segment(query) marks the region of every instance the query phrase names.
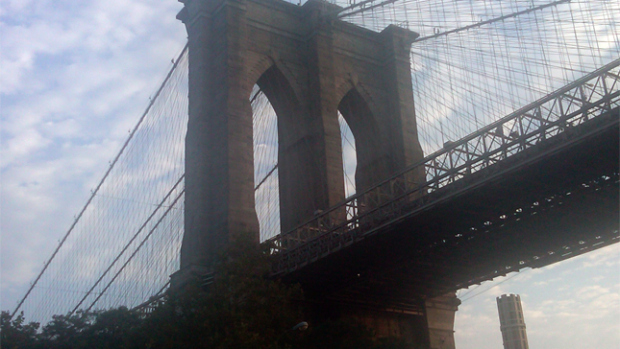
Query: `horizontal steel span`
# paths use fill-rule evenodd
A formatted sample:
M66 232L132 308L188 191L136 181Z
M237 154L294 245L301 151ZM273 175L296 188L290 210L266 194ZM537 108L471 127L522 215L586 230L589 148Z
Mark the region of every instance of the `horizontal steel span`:
M445 278L428 283L423 293L457 289L528 266L536 267L565 258L618 241L617 224L618 113L620 104L620 60L617 60L455 143L446 143L442 149L400 174L350 198L302 225L269 241L280 258L274 269L275 274L304 280L312 275L332 275L335 279L346 280L336 269L354 272L363 269L365 263L349 264L339 256L358 256L357 250L367 249L370 255L380 255L378 241L394 239L380 248L410 267L436 263L438 256L454 254L450 246L464 246L490 231L514 229L515 236L523 236L517 227L525 222L526 210L541 225L553 230L552 223L537 219L548 215L547 221L557 220L581 224L562 215L580 216L570 210L583 210L582 204L588 203L594 208L605 202L610 207L599 207L599 214L609 216L596 232L586 226L587 234L564 234L566 241L562 241L562 232L552 238L550 234L530 235L524 245L532 247L513 254L514 247L506 245L502 256L487 257L461 256L466 259L438 263L451 270L447 275L436 270L430 265L425 269ZM575 203L570 197L570 192L580 192L585 188L595 188ZM424 171L427 179L423 184L409 180L416 171ZM553 212L529 211L553 202ZM472 264L460 273L449 263ZM473 244L469 249L492 248L489 244ZM398 256L399 244L412 250L402 252L407 256ZM585 215L580 218L594 227L598 224ZM557 209L560 196L565 209ZM502 244L515 240L503 237ZM423 271L417 270L427 278L434 278ZM338 266L328 265L328 261L343 264ZM378 258L367 258L379 264Z

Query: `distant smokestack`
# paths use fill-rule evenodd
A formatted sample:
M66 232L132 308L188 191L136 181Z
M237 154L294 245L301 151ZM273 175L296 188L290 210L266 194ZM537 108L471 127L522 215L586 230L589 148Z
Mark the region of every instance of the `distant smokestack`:
M524 320L520 297L519 295L509 294L511 295L504 295L496 298L500 320L500 327L502 334L504 349L529 349L526 331L526 326Z

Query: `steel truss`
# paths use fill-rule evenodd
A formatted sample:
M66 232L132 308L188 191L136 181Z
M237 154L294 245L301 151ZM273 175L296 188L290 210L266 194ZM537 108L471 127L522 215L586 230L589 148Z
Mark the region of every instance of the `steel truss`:
M571 129L591 121L599 116L619 111L620 105L620 58L579 79L477 131L455 142L447 142L442 149L428 156L401 173L365 191L355 195L290 231L279 235L267 241L272 247L274 253L281 255L274 268L275 275L290 272L346 246L374 231L378 227L402 214L404 208L411 205L413 201L428 205L443 197L450 185L534 147ZM421 175L427 180L422 183L416 180Z

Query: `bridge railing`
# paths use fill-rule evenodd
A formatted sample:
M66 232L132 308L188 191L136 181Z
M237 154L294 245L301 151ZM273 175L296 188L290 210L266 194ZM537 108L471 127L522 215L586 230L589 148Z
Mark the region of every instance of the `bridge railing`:
M524 107L456 142L445 142L443 149L432 154L395 176L363 192L357 194L290 231L279 235L269 240L275 252L281 255L274 271L278 273L296 269L372 233L378 228L444 195L445 188L463 178L471 176L477 172L533 147L546 140L561 134L566 130L585 123L600 115L620 109L620 58L531 104ZM343 207L347 213L344 220L342 213Z

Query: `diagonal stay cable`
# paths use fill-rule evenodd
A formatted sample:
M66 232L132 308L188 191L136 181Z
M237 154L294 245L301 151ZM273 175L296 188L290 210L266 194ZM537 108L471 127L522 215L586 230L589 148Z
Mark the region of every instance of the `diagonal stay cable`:
M151 296L148 300L132 309L139 309L144 307L156 300L164 296L164 291L170 283L168 280L164 285L155 295ZM143 228L152 217L154 215L151 215L132 239L127 245L120 253L113 262L113 264L120 259L121 255L126 251L131 243L132 243ZM274 172L278 166L277 162L275 165L266 175L255 188L254 191L258 190L261 186ZM259 88L250 98L250 105L254 104L263 91ZM88 293L91 294L95 287L103 278L109 271L113 267L110 265L99 278L96 284L90 289ZM74 309L73 312L77 310L87 297L85 296L80 302ZM168 197L174 189L174 188L168 193Z
M79 213L74 220L72 224L46 263L14 310L10 316L9 320L12 319L28 297L60 250L89 206L125 150L150 111L154 104L176 69L183 56L187 51L189 45L186 44L158 89L154 96L150 101L147 107L129 135L119 152L111 163L104 175Z
M572 0L560 0L553 2L538 6L521 11L498 17L476 23L466 26L450 30L432 35L428 36L422 37L417 38L414 42L415 43L447 35L479 27L488 24L519 16L525 14L539 10L544 9L548 7L556 6L563 3L569 2Z
M142 309L148 306L154 302L157 301L162 298L165 297L166 293L165 294L166 289L170 284L170 280L168 280L159 290L156 294L152 296L146 301L132 308L131 310L137 310Z
M89 290L87 293L74 308L70 313L71 314L75 312L92 293L97 286L109 272L139 235L161 207L163 207L165 202L180 183L184 177L184 174L183 174L157 207L141 226L136 233L107 268L100 276L93 286ZM277 163L274 168L272 168L262 181L256 186L255 190L258 190L259 188L277 168ZM103 293L105 293L109 287L111 283L109 283L97 299L90 305L89 310L96 303ZM250 103L254 102L262 90L258 90L251 99ZM172 203L170 207L175 206ZM119 275L115 275L114 280L117 276ZM121 270L126 266L124 265ZM142 246L140 245L138 249Z
M184 188L176 197L166 210L158 220L154 226L144 238L125 262L112 278L107 284L104 289L100 292L96 298L86 310L88 313L92 308L99 300L105 293L114 282L121 273L127 266L156 230L164 219L176 204L178 200L182 197L185 192Z
M274 172L278 167L278 163L277 162L274 166L265 176L256 186L254 190L257 191L261 186Z
M161 208L164 207L164 204L172 194L184 178L183 174L168 192L155 209L140 227L134 235L127 243L108 267L100 276L91 288L87 292L69 314L70 317L82 304L92 293L93 291L99 284L112 268L120 259L124 253L128 250L131 245L140 234L144 230L147 225Z

